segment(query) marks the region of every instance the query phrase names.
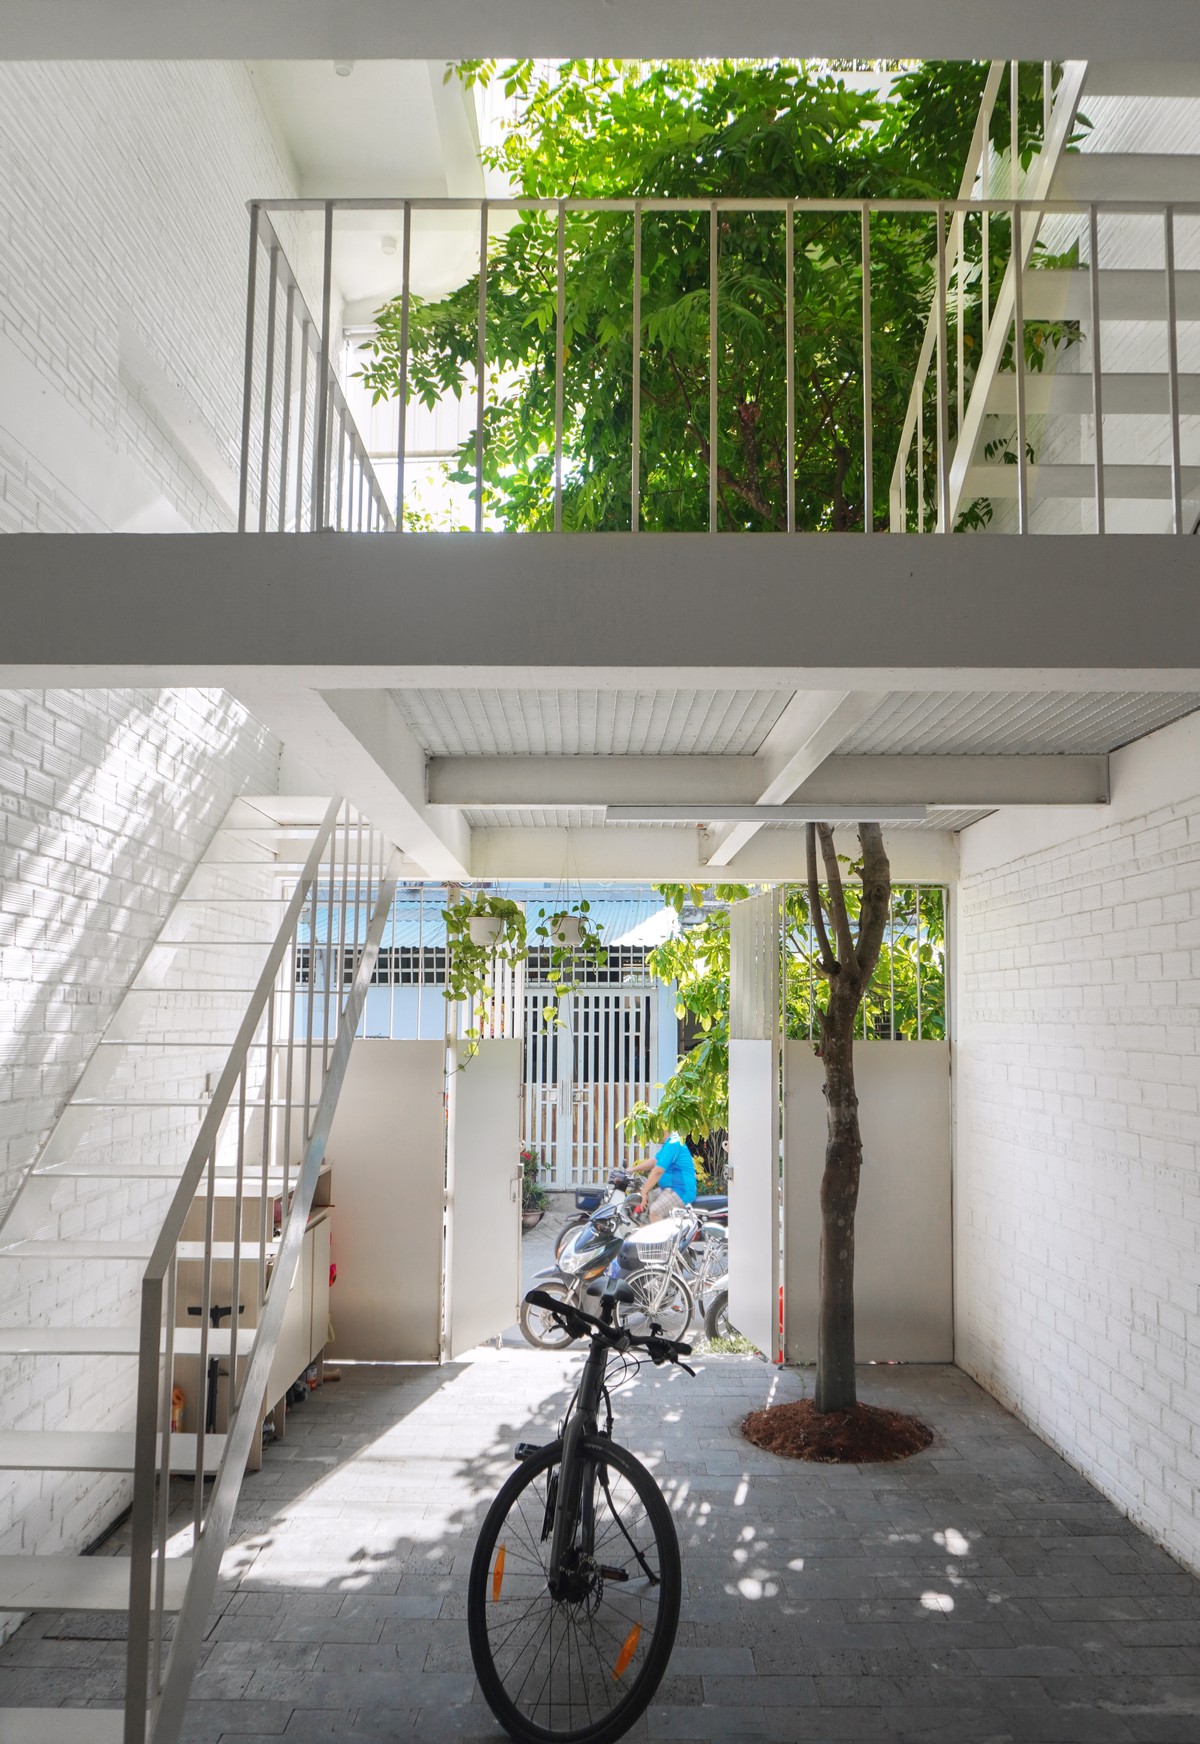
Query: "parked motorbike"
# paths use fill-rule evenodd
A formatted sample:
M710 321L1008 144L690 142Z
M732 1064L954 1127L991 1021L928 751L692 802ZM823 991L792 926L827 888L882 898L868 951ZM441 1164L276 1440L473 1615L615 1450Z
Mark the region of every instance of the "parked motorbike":
M598 1213L603 1214L608 1208L621 1202L636 1186L636 1176L630 1171L614 1170L606 1186L575 1189L576 1210L566 1221L556 1240L555 1255L557 1259L568 1241ZM727 1225L728 1201L725 1195L698 1196L691 1209L701 1214L706 1222Z
M588 1285L608 1273L633 1282L638 1293L635 1303L623 1311L631 1330L639 1330L654 1317L668 1338L683 1338L694 1308L683 1266L671 1264L683 1245L692 1240L700 1228L700 1219L692 1217L636 1227L623 1197L598 1209L583 1226L574 1228L553 1266L545 1267L534 1279L535 1288L560 1301L580 1308ZM560 1349L574 1341L551 1313L522 1302L518 1320L525 1339L537 1348Z

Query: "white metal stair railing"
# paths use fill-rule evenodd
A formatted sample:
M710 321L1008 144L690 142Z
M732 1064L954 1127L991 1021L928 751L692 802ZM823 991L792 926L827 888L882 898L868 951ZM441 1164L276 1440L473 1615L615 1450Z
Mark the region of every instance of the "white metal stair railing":
M1089 97L1200 97L1200 67L1065 63L1040 152L1021 189L1010 186L991 205L1012 224L1009 258L994 308L982 292L983 345L974 375L964 366L963 207L934 261L935 299L891 479L891 530L926 530L926 478L932 459L937 531L953 530L968 503L1015 501L1017 531L1028 532L1033 503L1091 501L1094 531L1106 531L1106 502L1141 503L1142 527L1163 526L1152 505L1171 503L1169 524L1177 534L1191 530L1185 504L1200 499L1200 466L1183 449L1182 421L1200 411L1200 375L1180 366L1179 324L1200 318L1200 273L1176 265L1176 236L1184 225L1193 252L1200 209L1200 157L1106 151L1103 130L1092 136L1097 149L1067 153L1080 104ZM1044 371L1031 372L1015 336L1030 323L1074 323L1089 345L1085 373L1062 367L1053 349L1044 359ZM1102 323L1139 324L1164 335L1165 369L1114 369L1102 353ZM1162 265L1105 263L1101 227L1152 223L1161 241ZM988 152L981 153L978 125L962 184L972 182L983 229L981 286L987 284ZM1144 454L1133 419L1149 415L1166 420L1165 458ZM1083 267L1037 258L1037 243L1049 233L1058 252L1073 244ZM1052 436L1065 419L1090 420L1090 439L1081 424L1074 453ZM935 373L936 425L932 456L926 434L931 365ZM1007 458L981 453L989 427ZM948 392L951 332L956 350L955 393ZM1043 434L1033 454L1029 422L1036 417Z
M400 857L374 831L368 834L366 863L349 874L350 829L342 830L343 864L337 867L336 801L324 823L331 849L326 903L319 903L322 841L316 841L259 982L143 1278L139 1360L124 1744L171 1744L178 1737L246 1464L261 1426L263 1400L340 1091L396 888ZM224 1153L234 1158L232 1305L228 1334L230 1411L215 1482L204 1505L204 1428L197 1435L189 1571L180 1591L170 1592L172 1535L169 1476L162 1454L170 1424L178 1265L188 1245L181 1239L189 1211L203 1197L206 1231L200 1328L200 1372L204 1370L213 1297L213 1234L218 1162ZM306 913L309 918L309 983L303 1038L273 1048L275 999L284 974L294 995L298 949ZM278 1187L282 1221L267 1274L265 1221L257 1249L243 1241L243 1203L255 1185L264 1221L269 1192ZM255 1327L239 1353L238 1303L241 1261L257 1259L259 1286ZM324 1014L319 1034L314 1021L318 1002L312 971L318 952L325 957ZM255 1073L255 1040L266 1026L267 1073ZM178 1611L170 1653L164 1653L166 1614ZM324 914L324 940L316 936L317 918ZM292 1149L302 1150L297 1169L292 1173ZM260 1160L248 1167L252 1147Z
M85 1378L98 1358L116 1362L109 1422L95 1427L95 1402L77 1426L0 1431L0 1466L12 1472L132 1473L139 1499L171 1470L199 1478L221 1468L227 1436L206 1433L198 1411L194 1434L170 1431L171 1363L178 1358L203 1375L207 1359L225 1357L237 1373L237 1327L208 1325L216 1279L251 1274L239 1291L253 1311L281 1267L268 1230L243 1231L242 1204L250 1185L248 1140L254 1140L260 1210L293 1187L292 1154L303 1150L332 1096L347 975L382 929L382 918L364 941L370 904L386 897L383 841L342 803L271 797L237 800L148 950L0 1227L0 1260L6 1284L33 1264L42 1298L68 1303L67 1313L8 1290L0 1340L0 1358L74 1363ZM133 1295L113 1285L102 1312L90 1290L80 1310L77 1273L95 1261L152 1263L166 1206L169 1226L199 1212L204 1240L174 1241L169 1277L183 1261L204 1284L199 1324L163 1325L148 1339L120 1303ZM0 1610L128 1611L137 1558L43 1554L0 1557ZM4 1744L55 1744L82 1731L115 1736L112 1712L18 1709L0 1713ZM121 1363L137 1357L143 1386L162 1377L168 1408L141 1444L119 1423L134 1420L134 1386L122 1393ZM155 1615L182 1607L188 1588L190 1558L154 1556ZM128 1237L86 1228L92 1202L133 1232ZM147 1721L145 1673L128 1724L139 1738ZM306 953L309 982L323 964L323 992L297 999ZM212 1240L215 1206L232 1219L232 1242ZM241 1439L250 1442L260 1415L248 1409ZM222 1494L228 1495L247 1460L243 1450ZM173 1656L185 1694L191 1671ZM133 1205L105 1197L124 1190L136 1197ZM131 1630L131 1657L140 1641L137 1624Z

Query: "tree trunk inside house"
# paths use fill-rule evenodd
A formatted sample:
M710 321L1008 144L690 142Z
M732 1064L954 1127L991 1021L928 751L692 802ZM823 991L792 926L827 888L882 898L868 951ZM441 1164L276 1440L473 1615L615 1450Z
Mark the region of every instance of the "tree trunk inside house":
M854 1223L858 1197L862 1152L853 1058L853 1026L859 1000L844 983L832 991L823 1032L827 1126L825 1165L821 1185L820 1299L815 1407L820 1411L838 1410L856 1402L854 1296Z
M819 949L819 966L829 985L829 998L820 1016L821 1050L825 1074L827 1141L821 1193L820 1297L815 1405L819 1413L843 1409L856 1404L854 1298L854 1230L862 1157L853 1054L854 1027L859 1007L878 960L890 906L890 869L878 823L858 826L862 853L862 890L857 939L851 927L831 827L808 826L808 903ZM816 844L819 832L825 874L824 894L818 883ZM824 920L826 908L832 928L832 943Z

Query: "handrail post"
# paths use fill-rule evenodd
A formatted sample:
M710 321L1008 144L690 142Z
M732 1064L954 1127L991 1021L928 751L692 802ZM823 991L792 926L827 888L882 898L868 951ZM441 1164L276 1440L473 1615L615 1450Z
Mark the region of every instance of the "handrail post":
M937 507L937 529L944 533L949 531L949 440L948 436L947 277L945 208L939 201L936 214L937 234L936 267L936 420L935 424Z
M1164 211L1164 231L1166 298L1166 331L1169 421L1170 425L1171 481L1173 531L1178 535L1184 532L1178 367L1177 296L1175 264L1174 221L1173 209L1168 205Z
M864 202L861 218L862 285L862 372L864 430L863 437L864 494L864 533L870 533L874 531L873 414L872 344L870 221L870 206Z
M708 500L710 533L717 532L718 510L718 457L719 439L718 366L718 293L719 231L717 203L714 199L710 206L709 240L710 248L709 275L709 410L708 431L709 455Z
M324 209L323 279L320 345L314 401L317 414L317 425L313 458L312 493L312 521L314 530L324 530L328 517L328 452L330 396L329 383L331 368L331 336L333 201L326 201Z
M250 439L252 418L252 402L257 260L259 244L260 205L255 201L250 208L250 239L247 290L242 431L239 484L238 532L245 532L247 519Z
M476 499L475 504L474 529L478 534L483 529L483 464L485 433L485 407L487 378L486 345L487 256L488 248L489 210L488 202L485 198L480 204L480 253L477 322L477 402L475 473Z
M398 390L397 482L396 494L395 532L402 532L404 528L408 379L408 353L410 305L411 247L412 217L410 200L404 202L404 234L402 259L401 314L400 337L400 366Z
M278 286L280 249L276 240L269 250L270 272L268 299L263 398L263 418L259 484L259 532L266 532L268 509L272 412L273 410Z
M1105 498L1104 475L1102 361L1100 321L1099 250L1097 211L1094 203L1089 206L1089 279L1091 326L1091 362L1093 397L1095 497L1095 529L1098 534L1105 533Z
M155 1482L157 1471L157 1451L163 1287L162 1277L148 1276L142 1280L134 1448L134 1492L131 1516L130 1590L124 1726L124 1744L145 1744L151 1640L152 1578L154 1562ZM165 1551L165 1545L158 1548L160 1557Z
M562 532L564 384L565 362L565 201L560 199L558 203L556 230L556 289L554 452L554 496L553 523L555 532Z
M640 434L641 412L642 264L642 209L640 201L635 201L633 215L632 353L631 416L631 532L640 532Z
M795 325L794 201L789 201L786 208L785 227L785 343L786 349L785 370L786 414L786 523L788 532L795 532Z
M1011 231L1014 308L1014 353L1017 439L1018 495L1018 531L1024 535L1029 529L1029 500L1026 452L1026 419L1025 386L1023 280L1024 262L1020 203L1014 199L1012 206L1012 227Z

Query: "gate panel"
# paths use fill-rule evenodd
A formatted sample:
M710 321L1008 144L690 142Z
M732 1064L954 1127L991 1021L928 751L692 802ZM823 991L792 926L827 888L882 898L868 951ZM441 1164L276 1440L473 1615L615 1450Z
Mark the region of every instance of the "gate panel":
M450 1078L447 1189L447 1271L446 1344L451 1358L501 1332L516 1320L520 1289L520 1171L518 1153L522 1041L514 1039L482 1040L475 1055Z

